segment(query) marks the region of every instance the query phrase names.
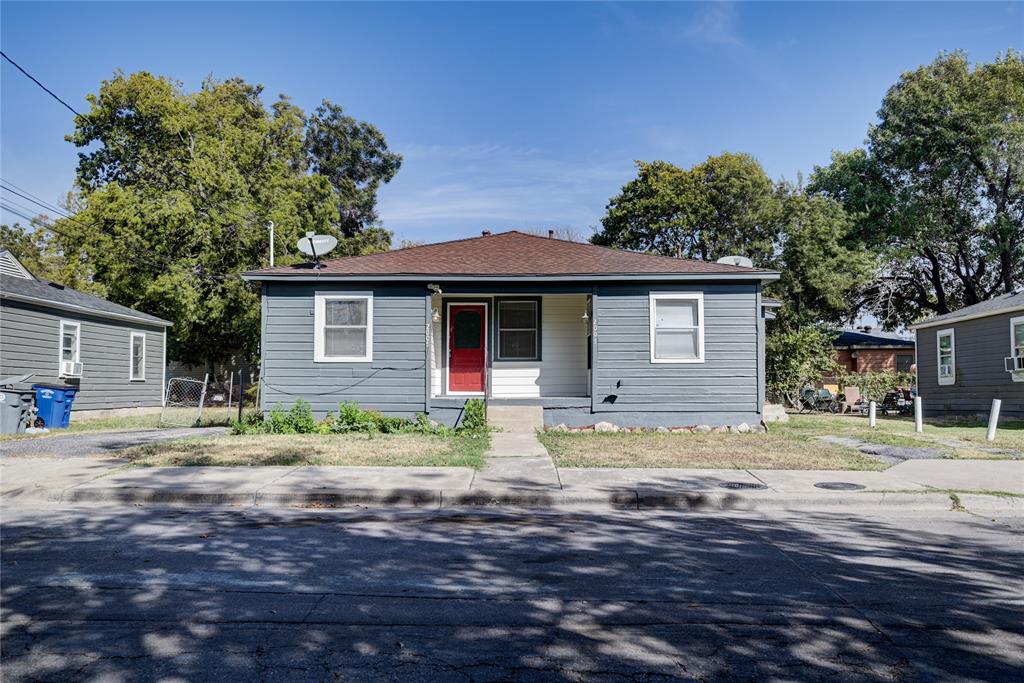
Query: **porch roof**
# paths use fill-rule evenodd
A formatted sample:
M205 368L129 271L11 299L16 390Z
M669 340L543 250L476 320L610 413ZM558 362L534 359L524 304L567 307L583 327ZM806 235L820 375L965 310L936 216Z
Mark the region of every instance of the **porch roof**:
M779 274L773 271L726 264L640 253L528 234L516 230L497 234L413 247L375 254L323 260L319 270L309 263L275 267L246 273L244 277L249 280L357 279L420 280L426 279L497 280L648 279L736 279L775 280Z

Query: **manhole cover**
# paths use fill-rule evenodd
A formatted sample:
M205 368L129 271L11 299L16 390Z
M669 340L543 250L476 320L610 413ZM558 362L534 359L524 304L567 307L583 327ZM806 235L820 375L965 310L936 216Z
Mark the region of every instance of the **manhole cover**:
M721 488L737 490L743 489L744 490L756 490L767 489L766 485L758 483L740 482L726 482L718 484Z
M829 490L844 491L861 490L865 488L865 486L848 482L820 482L814 484L814 487Z

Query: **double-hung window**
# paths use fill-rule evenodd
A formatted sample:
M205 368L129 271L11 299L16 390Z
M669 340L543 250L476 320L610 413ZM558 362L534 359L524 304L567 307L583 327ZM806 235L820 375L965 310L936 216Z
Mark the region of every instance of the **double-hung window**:
M59 376L77 376L75 365L80 363L80 326L79 322L60 321Z
M131 332L130 337L130 381L145 381L145 347L146 337L145 333L139 332Z
M651 293L649 303L650 325L650 355L652 363L704 363L704 322L703 293L699 292L686 293Z
M938 379L938 384L943 385L950 385L955 383L956 366L955 365L955 336L953 328L952 329L940 330L936 333L937 347Z
M315 334L314 343L314 361L319 362L371 362L372 358L373 301L372 295L348 295L319 293L315 296L314 319Z
M537 300L500 300L497 304L498 360L539 360L538 332L539 328L539 305Z
M1011 379L1016 382L1024 382L1024 316L1010 318L1010 340L1011 344L1010 363Z

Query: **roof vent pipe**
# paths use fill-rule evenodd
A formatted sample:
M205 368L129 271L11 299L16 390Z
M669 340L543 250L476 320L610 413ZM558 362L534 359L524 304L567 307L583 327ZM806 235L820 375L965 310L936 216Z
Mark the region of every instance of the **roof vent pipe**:
M548 237L549 239L553 239L555 235L555 230L551 229L550 229L548 231Z
M489 236L491 235L491 231L486 229L484 230L482 230L482 236Z

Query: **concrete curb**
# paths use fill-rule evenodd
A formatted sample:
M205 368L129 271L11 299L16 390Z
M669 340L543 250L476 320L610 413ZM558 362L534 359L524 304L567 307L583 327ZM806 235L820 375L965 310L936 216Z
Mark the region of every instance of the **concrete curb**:
M545 491L533 489L453 490L407 489L330 489L266 492L258 490L228 492L192 487L95 486L73 487L64 490L43 488L4 498L29 499L67 503L95 503L251 506L312 507L496 508L501 507L532 508L607 507L624 510L730 511L785 510L891 509L929 511L948 511L954 508L951 496L943 492L891 493L866 491L829 494L807 494L767 491L743 493L695 490L678 492L650 491L642 489ZM973 494L957 494L961 505L970 511L1024 511L1024 498Z

